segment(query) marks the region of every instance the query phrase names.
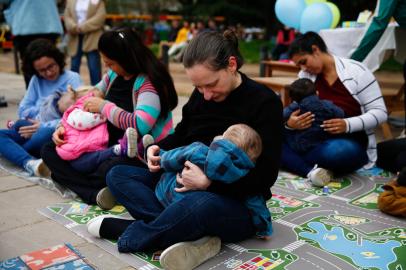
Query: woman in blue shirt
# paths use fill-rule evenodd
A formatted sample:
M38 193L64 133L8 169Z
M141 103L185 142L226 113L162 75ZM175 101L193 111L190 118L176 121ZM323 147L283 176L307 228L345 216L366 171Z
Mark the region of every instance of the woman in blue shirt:
M65 63L64 56L52 43L44 39L39 39L34 41L28 46L26 54L24 58L23 67L24 71L32 71L34 75L31 79L26 93L19 106L18 113L18 118L27 120L21 125L15 126L10 129L4 129L0 130L0 154L10 161L23 168L28 171L31 175L40 175L43 170L42 160L38 159L40 150L43 144L51 140L51 136L62 115L51 121L42 122L40 116L40 111L48 97L58 92L65 92L69 84L75 89L82 84L78 74L70 71L64 70ZM53 105L58 108L56 101Z

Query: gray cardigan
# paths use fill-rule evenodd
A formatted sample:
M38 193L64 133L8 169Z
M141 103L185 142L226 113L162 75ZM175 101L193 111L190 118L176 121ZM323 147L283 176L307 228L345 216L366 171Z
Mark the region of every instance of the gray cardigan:
M370 162L364 168L369 168L373 166L377 158L376 147L375 128L379 125L387 120L387 111L378 82L370 70L361 63L354 60L333 56L335 61L335 65L338 77L353 97L360 105L362 114L361 115L344 119L347 126L346 132L349 133L364 130L368 136L368 145L367 154ZM302 70L299 74L299 78L308 78L315 82L316 76Z

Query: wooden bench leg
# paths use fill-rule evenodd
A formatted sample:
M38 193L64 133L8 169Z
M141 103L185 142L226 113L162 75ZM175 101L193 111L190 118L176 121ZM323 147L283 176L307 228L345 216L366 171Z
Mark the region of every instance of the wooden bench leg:
M383 132L383 136L385 140L388 140L393 138L393 137L389 124L386 122L385 122L381 124L381 127Z

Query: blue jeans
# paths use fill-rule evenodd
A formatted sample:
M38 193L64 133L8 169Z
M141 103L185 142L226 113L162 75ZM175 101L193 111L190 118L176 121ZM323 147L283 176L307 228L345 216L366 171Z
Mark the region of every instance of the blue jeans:
M17 129L4 129L0 130L0 154L8 160L21 167L25 167L24 166L28 160L35 159L40 156L40 150L43 145L51 140L54 129L46 127L39 127L35 133L28 139L21 137ZM27 121L26 125L31 125L32 123ZM19 120L19 127L23 126Z
M255 229L249 211L242 202L205 191L198 191L187 194L179 201L164 208L155 196L154 190L160 174L152 174L147 169L138 167L119 165L110 170L107 176L107 184L114 196L130 213L136 220L127 228L118 240L118 248L120 252L127 252L142 251L150 249L162 249L179 242L195 240L207 235L217 236L227 242L234 242L243 240L255 234Z
M110 147L110 148L93 152L86 153L82 154L79 158L70 161L71 166L76 170L83 173L90 173L95 171L99 166L102 163L108 159L112 157L116 156L113 151L113 147Z
M361 167L368 162L366 151L361 145L354 140L348 139L330 139L321 143L311 150L304 154L295 153L285 142L282 147L282 155L281 162L283 168L293 173L295 173L303 177L307 177L307 175L313 168L316 163L320 167L330 170L336 174L344 174L352 172Z
M87 62L90 76L91 85L96 85L101 79L101 64L100 55L98 51L96 50L92 50L94 51L87 52L85 53L87 58ZM82 49L83 41L83 35L79 35L79 39L77 51L76 55L71 58L71 70L76 72L79 73L81 64L81 59L84 53Z

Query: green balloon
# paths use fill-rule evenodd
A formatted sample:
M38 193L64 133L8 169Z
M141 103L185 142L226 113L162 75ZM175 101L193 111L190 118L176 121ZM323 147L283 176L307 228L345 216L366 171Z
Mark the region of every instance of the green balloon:
M329 2L325 3L328 5L331 11L333 16L332 23L330 27L331 28L335 28L337 26L340 19L340 12L338 8L335 4Z
M306 5L310 5L316 3L326 2L326 0L305 0Z

